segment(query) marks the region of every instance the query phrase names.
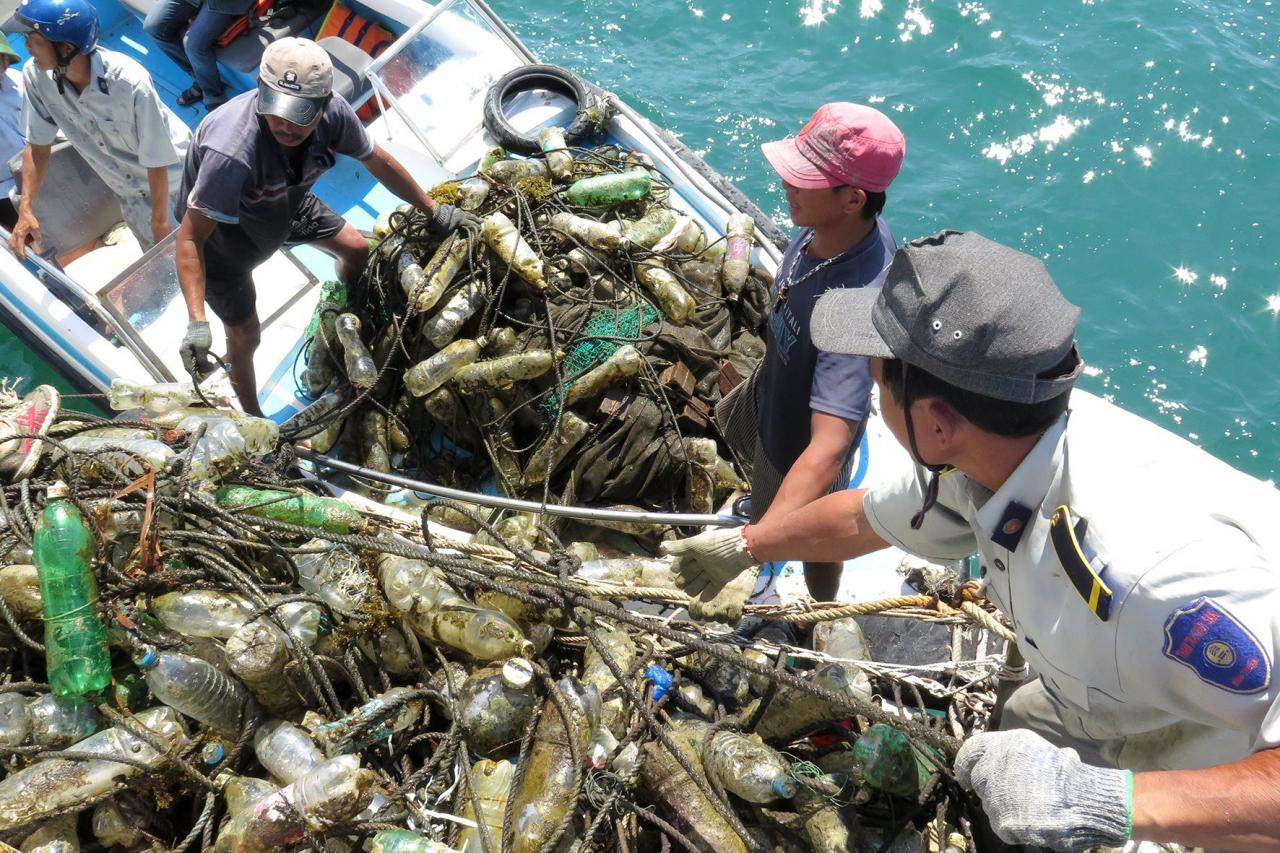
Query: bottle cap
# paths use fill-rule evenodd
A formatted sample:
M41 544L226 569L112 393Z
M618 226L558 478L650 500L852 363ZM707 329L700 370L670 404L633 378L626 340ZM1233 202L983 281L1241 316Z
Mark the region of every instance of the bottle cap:
M149 669L155 667L158 663L158 656L155 649L151 647L146 647L145 649L137 653L134 658L135 664L141 669Z
M515 689L521 689L529 685L533 676L533 667L529 661L521 657L514 657L507 660L502 666L502 678L507 685Z

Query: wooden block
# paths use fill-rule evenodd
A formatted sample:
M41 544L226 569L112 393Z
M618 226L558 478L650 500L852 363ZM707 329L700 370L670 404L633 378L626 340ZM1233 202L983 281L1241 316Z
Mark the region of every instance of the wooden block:
M726 395L741 383L743 379L732 363L728 360L721 362L718 382L720 391L722 396Z
M667 391L678 390L680 397L690 397L696 384L695 378L689 369L681 362L675 362L659 374L659 382Z
M602 418L617 417L625 419L629 405L635 395L619 389L611 389L604 396L598 406L597 412Z
M700 399L692 398L675 407L677 424L684 430L700 433L705 432L709 424L711 414L709 406Z

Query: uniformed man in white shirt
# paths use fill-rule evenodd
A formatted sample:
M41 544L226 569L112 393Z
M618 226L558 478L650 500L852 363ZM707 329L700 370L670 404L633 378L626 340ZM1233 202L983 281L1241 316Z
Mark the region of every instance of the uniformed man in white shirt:
M12 249L20 254L29 238L40 251L41 234L34 207L59 130L118 197L125 221L145 250L177 227L172 213L191 132L161 101L146 70L132 58L98 47L98 14L89 0L23 0L9 27L24 34L31 57L24 67L24 129L27 141L23 156L23 192L12 237Z
M733 531L718 530L669 544L679 577L693 595L715 596L763 560L843 560L891 545L940 561L979 553L988 595L1014 623L1019 648L1040 677L1013 694L999 731L969 738L956 757L956 777L978 793L995 830L1006 842L1069 850L1121 845L1131 838L1228 849L1275 849L1280 820L1280 684L1273 674L1280 634L1280 494L1153 425L1072 388L1082 366L1074 341L1078 309L1063 298L1040 261L971 233L946 232L908 244L897 253L882 291L842 290L825 295L815 309L812 332L820 349L871 357L885 423L917 463L899 479L871 489L835 492L779 519Z

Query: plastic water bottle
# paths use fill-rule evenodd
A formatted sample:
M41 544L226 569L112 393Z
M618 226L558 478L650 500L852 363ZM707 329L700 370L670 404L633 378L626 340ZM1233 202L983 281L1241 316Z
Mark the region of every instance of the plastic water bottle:
M721 269L721 281L731 300L736 299L742 290L750 271L750 256L755 230L754 220L748 214L736 213L729 217L726 227L727 246Z
M215 500L220 507L256 517L343 534L365 532L369 525L357 510L339 500L305 493L268 489L257 489L239 486L223 486L216 491Z
M61 696L78 696L104 689L111 681L110 659L105 631L97 611L98 588L91 564L95 547L94 539L76 505L67 498L67 486L59 481L47 490L48 501L38 520L33 538L34 561L39 575L45 629L46 663L52 693Z
M153 438L142 437L122 438L87 433L66 438L63 443L68 450L83 455L95 454L93 458L85 461L96 471L107 473L115 469L135 479L151 471L159 472L164 470L175 454L174 450L164 443Z
M335 322L335 333L343 349L346 374L352 385L361 390L371 388L376 382L378 373L377 368L368 350L361 339L361 324L359 318L349 312L338 316Z
M249 455L257 457L267 454L275 450L279 443L279 426L269 419L234 413L229 410L211 410L205 409L203 414L195 413L185 415L176 425L190 434L202 423L207 424L211 430L214 426L229 424L240 436ZM154 423L161 423L161 419L154 419Z
M539 130L538 139L540 147L544 154L549 169L554 177L560 181L566 181L571 177L573 169L573 157L567 147L564 129L557 127L546 127Z
M0 697L0 746L17 746L25 743L30 732L30 721L27 710L27 700L17 693L2 693Z
M148 685L156 698L178 711L223 734L236 735L240 731L242 715L249 696L244 687L207 661L180 653L147 649L134 662L145 672Z
M276 778L288 784L298 781L317 767L326 759L306 731L291 723L281 720L269 720L260 726L254 737L254 752L260 763Z
M491 755L518 743L535 703L535 697L532 682L533 672L532 665L524 658L511 658L500 667L492 666L478 670L467 679L459 692L458 705L459 721L466 733L468 746L478 755Z
M442 386L461 370L474 362L478 359L485 340L482 336L479 340L466 339L453 341L429 357L410 368L404 375L404 386L416 397L422 397Z
M284 679L285 668L291 658L290 643L285 634L268 620L259 618L239 628L226 642L226 653L231 671L249 690L267 713L277 716L293 716L302 712L302 706Z
M144 384L116 377L112 382L108 395L108 403L113 411L123 411L136 408L144 408L156 414L167 412L177 408L197 405L201 402L191 383L166 383Z
M78 743L75 751L100 755L102 759L92 760L46 759L9 775L0 784L0 833L41 821L82 804L110 791L120 780L138 775L147 767L158 767L165 758L161 753L122 726L104 730ZM179 750L189 742L189 736L177 712L167 707L157 707L138 714L133 723L152 734L167 751ZM134 763L123 764L110 760L116 756L129 758Z
M481 234L487 246L522 279L540 290L547 290L547 284L544 276L542 259L520 233L513 222L506 215L499 211L494 211L483 218L481 225Z
M348 615L357 612L375 593L373 579L361 564L358 553L344 546L336 546L322 539L312 539L303 548L315 552L295 555L294 560L298 569L299 583L303 590L316 596L330 606L335 612Z
M392 829L379 832L371 839L368 853L456 853L455 849L418 833L405 830Z
M173 630L187 635L223 639L227 638L248 621L255 608L247 598L239 594L215 590L189 590L166 593L151 599L151 611L162 624Z
M570 204L580 207L589 208L607 207L641 199L649 195L652 189L652 178L646 170L637 168L618 173L601 175L580 179L569 187L565 195Z
M46 694L29 702L26 711L30 729L29 739L32 743L45 746L62 747L71 745L91 735L101 727L101 718L91 702L79 697L58 697L52 694Z
M244 463L248 457L245 441L229 420L218 420L211 423L197 441L189 456L189 476L200 483L210 481ZM182 429L195 431L200 424L189 418L180 425Z
M266 853L290 847L303 839L307 830L320 833L328 828L348 821L363 810L372 797L378 778L372 771L359 767L359 757L352 755L326 761L297 781L260 801L250 808L243 808L228 821L219 834L214 848L216 853Z
M712 741L707 754L707 770L715 774L725 789L750 803L765 804L781 799L789 799L796 794L797 785L790 772L789 766L777 752L762 742L758 736L748 736L734 731L721 731L712 736Z
M484 298L484 286L478 281L472 279L463 282L460 286L431 319L423 329L423 335L433 346L442 347L453 339L466 321L478 310Z
M514 764L508 760L494 761L482 759L471 766L471 779L480 814L476 814L470 797L464 797L460 816L483 824L488 830L491 850L497 850L501 843L503 819L507 802L510 796L515 770ZM465 827L458 837L458 844L462 853L482 853L483 849L479 828Z
M385 740L391 736L412 726L420 719L425 706L425 700L412 695L415 691L402 687L393 687L360 706L354 711L337 720L317 726L312 734L327 756L356 752L373 743ZM359 739L349 739L347 735L357 730L363 733ZM388 710L391 706L397 709L388 717ZM378 720L377 724L370 726L373 720Z

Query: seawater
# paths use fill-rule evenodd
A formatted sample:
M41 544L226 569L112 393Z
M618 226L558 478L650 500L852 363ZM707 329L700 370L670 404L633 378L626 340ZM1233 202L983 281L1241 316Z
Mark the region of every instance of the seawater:
M1254 476L1275 480L1280 469L1280 257L1275 196L1280 188L1280 19L1275 1L1062 0L1052 3L883 0L491 0L494 7L542 60L564 65L616 92L656 123L672 130L789 229L780 183L759 154L758 143L796 132L820 103L836 99L871 103L895 118L909 141L903 172L890 191L886 216L900 241L950 228L976 231L1042 258L1069 299L1084 309L1078 339L1089 369L1081 385L1177 433ZM54 378L50 370L0 331L0 374Z

